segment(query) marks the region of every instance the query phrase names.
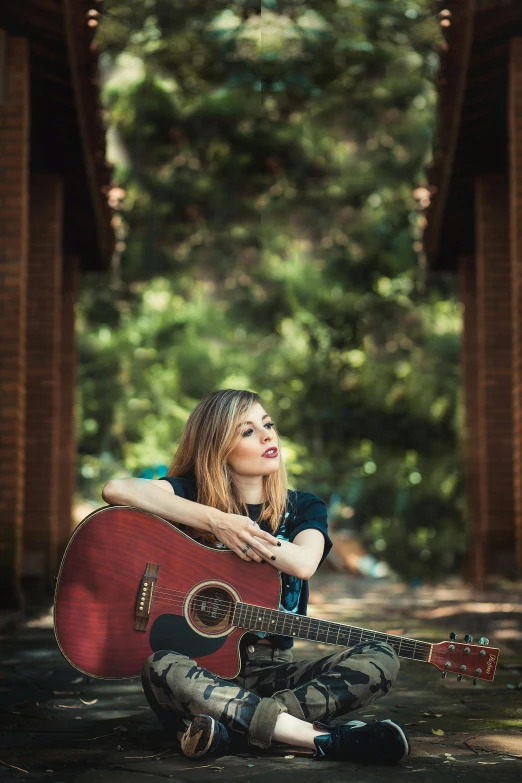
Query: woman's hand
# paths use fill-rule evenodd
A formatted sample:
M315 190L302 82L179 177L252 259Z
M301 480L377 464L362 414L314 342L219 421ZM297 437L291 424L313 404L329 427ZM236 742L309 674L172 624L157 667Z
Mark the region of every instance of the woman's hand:
M257 523L252 521L249 517L232 513L220 512L210 523L211 532L220 542L224 544L243 560L261 562L265 560L273 560L277 558L264 546L263 541L279 547L280 542L271 534L262 530Z

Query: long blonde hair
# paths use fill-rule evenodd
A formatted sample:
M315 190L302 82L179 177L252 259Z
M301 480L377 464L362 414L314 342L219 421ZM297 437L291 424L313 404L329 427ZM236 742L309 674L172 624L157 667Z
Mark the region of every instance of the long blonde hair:
M194 478L197 489L197 502L230 513L248 515L248 509L233 481L232 471L227 461L228 456L241 439L241 432L237 427L255 402L262 403L258 393L242 390L225 389L212 392L203 398L189 416L180 440L178 448L167 473L168 477L180 477L188 474ZM272 532L276 531L286 506L288 483L286 468L281 457L278 471L263 478L263 491L265 502L259 521L264 520ZM205 536L210 541L214 541L213 536Z

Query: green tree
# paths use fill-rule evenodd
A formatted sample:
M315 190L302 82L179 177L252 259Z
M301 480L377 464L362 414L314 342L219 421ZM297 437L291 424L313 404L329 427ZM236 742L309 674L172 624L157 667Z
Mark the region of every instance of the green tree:
M273 411L283 435L293 480L330 500L333 519L356 528L369 547L405 576L434 575L454 569L463 550L462 481L458 450L458 363L460 312L449 283L427 280L421 242L426 202L425 171L432 139L438 25L429 1L341 0L326 2L130 2L107 1L98 39L103 51L106 102L119 184L126 193L116 220L121 254L110 281L87 282L82 299L81 479L83 491L98 492L102 483L118 469L137 473L168 462L188 412L203 394L215 387L232 386L258 389Z

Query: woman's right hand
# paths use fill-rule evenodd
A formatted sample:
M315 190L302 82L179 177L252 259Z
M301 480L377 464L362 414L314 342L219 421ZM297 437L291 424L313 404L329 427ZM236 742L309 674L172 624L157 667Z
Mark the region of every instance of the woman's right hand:
M269 533L262 530L257 523L252 521L249 517L233 513L219 512L210 522L211 533L237 555L243 560L260 562L275 559L273 553L262 544L262 540L275 546L279 545L278 539Z

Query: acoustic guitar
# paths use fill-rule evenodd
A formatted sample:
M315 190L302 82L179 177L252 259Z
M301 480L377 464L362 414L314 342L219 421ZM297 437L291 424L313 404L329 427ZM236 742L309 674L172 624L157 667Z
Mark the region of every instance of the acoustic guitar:
M437 644L338 623L280 611L281 578L278 571L267 564L243 561L229 550L216 549L199 543L162 518L129 506L107 506L94 511L83 520L74 531L64 554L57 579L54 610L54 627L56 639L62 654L80 672L96 678L125 678L139 675L146 660L155 650L173 650L195 659L199 665L224 678L234 678L240 670L240 639L249 631L261 631L346 647L373 640L381 640L393 646L400 657L432 664L443 672L482 680L493 681L499 653L484 637L475 646L469 636L460 644L454 638Z

